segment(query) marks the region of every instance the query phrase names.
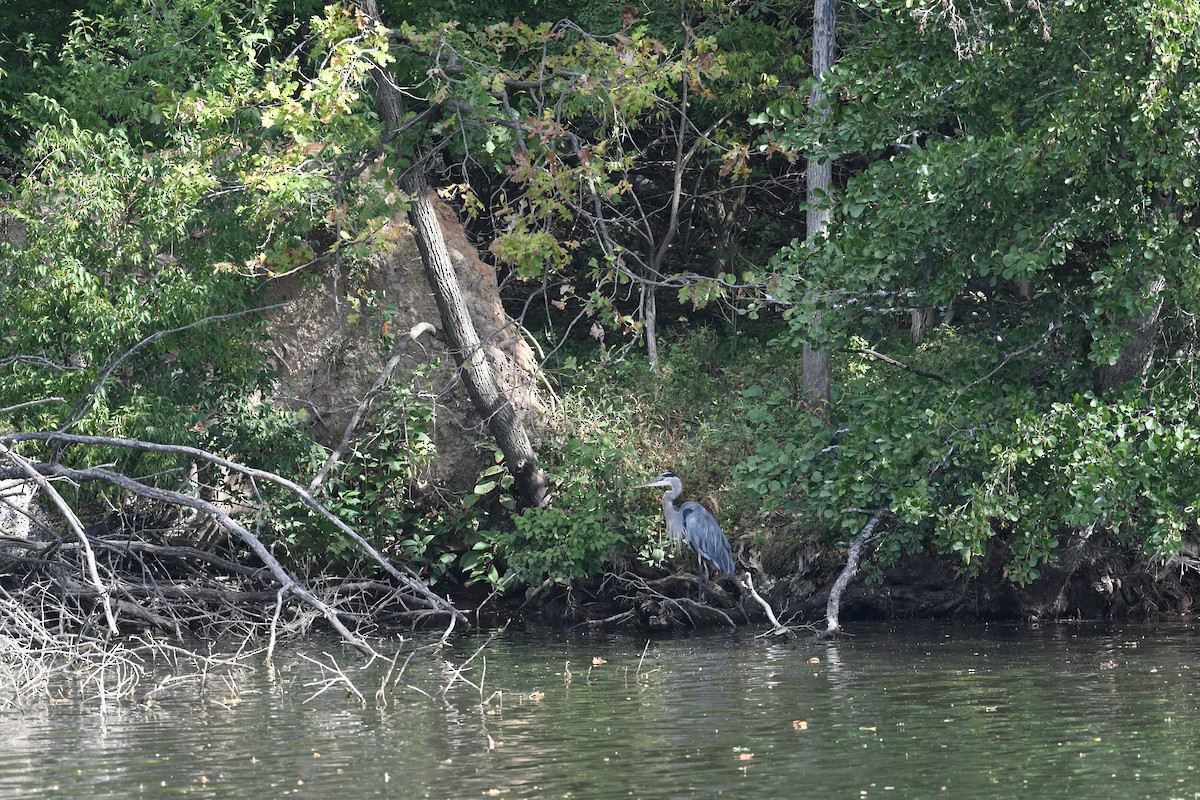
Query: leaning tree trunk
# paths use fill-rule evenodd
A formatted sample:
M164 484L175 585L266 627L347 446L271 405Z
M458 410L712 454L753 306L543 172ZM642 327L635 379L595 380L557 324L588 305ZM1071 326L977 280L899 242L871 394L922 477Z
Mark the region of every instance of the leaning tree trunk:
M432 203L424 174L419 162L408 171L400 186L411 198L410 219L427 277L434 294L444 329L473 405L499 446L524 502L530 506L543 507L549 502L548 480L539 466L528 435L512 404L498 386L463 297L448 249ZM385 131L397 130L402 124L403 100L393 83L379 67L373 70L377 105ZM375 0L359 0L358 6L366 16L377 23L379 19Z
M809 102L810 125L821 125L829 114L827 99L820 82L823 75L833 65L836 39L836 0L816 0L814 8L813 49L812 63L814 75L817 79ZM825 235L830 217L830 192L832 185L832 162L826 154L814 153L807 161L807 239L812 240ZM815 348L805 343L803 357L803 389L807 400L827 414L830 406L831 364L829 350ZM820 321L819 315L813 324Z
M862 549L877 536L879 527L889 512L888 506L883 506L876 510L867 524L851 543L848 551L846 564L830 591L827 601L826 615L827 629L815 635L813 640L821 640L835 636L841 632L840 617L840 606L843 593L858 573Z
M526 431L511 402L499 389L462 295L456 274L422 173L415 167L400 184L411 197L410 218L427 276L434 293L444 328L474 407L483 418L503 453L525 503L539 507L545 506L549 498L547 478L537 464L536 457Z

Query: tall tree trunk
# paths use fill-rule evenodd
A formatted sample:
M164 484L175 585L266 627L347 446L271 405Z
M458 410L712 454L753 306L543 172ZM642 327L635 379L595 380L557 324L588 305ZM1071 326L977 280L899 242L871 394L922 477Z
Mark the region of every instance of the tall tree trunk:
M509 399L500 391L463 298L459 284L429 193L423 173L414 167L401 182L401 188L412 197L409 214L428 280L433 290L445 331L472 402L498 443L525 503L539 507L545 506L549 500L547 479L537 464L536 457L524 427Z
M530 506L543 507L549 502L549 486L545 475L539 467L528 435L512 404L499 388L466 305L434 207L429 198L429 190L423 170L418 162L401 181L401 188L412 198L409 215L428 281L433 291L445 332L472 402L499 446L524 502ZM377 104L385 132L397 129L402 123L402 99L394 85L379 67L373 71ZM369 19L379 22L375 0L358 0L358 6Z
M1133 339L1126 344L1114 364L1098 366L1093 377L1094 390L1099 393L1118 387L1132 379L1142 377L1151 366L1157 340L1162 326L1160 315L1164 304L1166 283L1165 278L1160 275L1151 278L1145 290L1151 304L1147 312L1134 318L1130 323L1134 333Z
M818 80L810 97L809 124L818 125L823 123L829 112L825 94L819 80L833 64L836 38L836 0L815 0L813 36L813 73ZM830 215L830 193L832 185L832 160L817 153L810 156L807 167L807 238L811 240L825 235ZM827 414L830 406L831 364L829 352L805 344L803 356L803 389L807 400ZM820 323L819 315L813 323Z
M659 356L657 346L657 318L655 289L654 285L645 285L645 296L643 307L643 317L648 359L652 373L656 374L660 373Z
M913 344L918 345L924 341L927 330L935 325L936 321L936 310L931 307L924 307L910 310L910 336Z

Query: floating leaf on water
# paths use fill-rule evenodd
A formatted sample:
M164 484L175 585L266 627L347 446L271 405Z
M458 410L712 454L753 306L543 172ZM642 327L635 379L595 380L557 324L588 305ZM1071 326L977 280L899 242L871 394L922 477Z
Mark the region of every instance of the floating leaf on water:
M811 664L816 664L820 663L820 658L815 656L808 659L808 663Z
M598 666L606 664L608 662L604 658L598 657L592 657L592 666Z
M792 725L794 730L799 731L808 730L808 725L807 721L803 720L793 720Z
M750 760L754 758L754 753L740 753L739 756L739 760L746 761Z

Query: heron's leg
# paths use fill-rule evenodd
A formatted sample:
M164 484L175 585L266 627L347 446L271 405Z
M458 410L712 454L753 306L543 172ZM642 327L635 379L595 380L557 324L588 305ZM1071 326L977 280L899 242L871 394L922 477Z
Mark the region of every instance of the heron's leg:
M698 577L699 579L699 602L706 605L708 601L707 580L707 563L703 557L699 557Z

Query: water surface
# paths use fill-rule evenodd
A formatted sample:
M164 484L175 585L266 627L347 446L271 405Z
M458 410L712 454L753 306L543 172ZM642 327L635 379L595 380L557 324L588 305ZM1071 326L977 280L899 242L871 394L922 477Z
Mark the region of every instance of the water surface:
M46 703L22 713L0 714L0 797L373 798L855 797L860 798L1195 798L1200 792L1200 689L1193 673L1200 649L1194 625L1116 627L1081 625L979 627L923 625L853 626L849 637L825 646L758 638L746 631L654 639L509 630L489 641L483 634L455 641L438 654L420 650L397 675L414 642L390 645L403 653L388 679L389 663L369 664L329 641L314 641L276 655L275 669L255 668L153 691L149 704ZM336 658L362 699L302 655L322 662ZM138 692L146 695L156 683L144 680Z

